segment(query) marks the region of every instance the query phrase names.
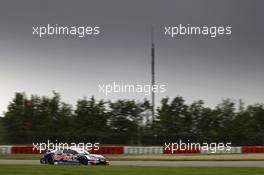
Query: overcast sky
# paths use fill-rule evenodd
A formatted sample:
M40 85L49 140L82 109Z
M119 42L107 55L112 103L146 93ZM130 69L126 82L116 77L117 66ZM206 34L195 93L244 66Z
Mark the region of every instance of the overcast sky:
M264 2L259 0L226 0L222 1L214 0L98 0L43 0L1 0L0 5L0 113L5 110L9 102L14 96L14 92L24 92L28 94L51 95L53 90L61 93L63 100L74 105L76 100L85 96L89 97L93 95L99 99L136 99L151 98L140 94L125 94L117 93L106 96L98 91L98 84L105 84L114 82L122 82L130 84L150 84L150 25L155 26L156 59L156 80L158 84L165 84L167 89L165 93L157 95L157 102L163 97L174 97L178 95L182 96L190 103L196 100L204 99L206 106L214 106L224 98L242 99L248 104L260 103L264 102L263 90L264 86L264 35L263 12ZM47 24L101 26L101 34L97 37L75 38L56 37L50 38L38 38L32 34L32 26ZM178 25L179 24L227 26L232 25L232 35L215 38L194 36L170 39L164 36L163 25Z

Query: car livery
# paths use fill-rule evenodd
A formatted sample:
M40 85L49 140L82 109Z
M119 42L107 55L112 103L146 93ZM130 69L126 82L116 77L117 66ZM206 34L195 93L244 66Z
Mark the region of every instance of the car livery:
M42 164L63 164L68 165L66 164L73 165L109 165L109 163L104 156L96 154L91 154L88 152L82 149L54 149L52 150L47 150L47 152L41 157L40 162Z

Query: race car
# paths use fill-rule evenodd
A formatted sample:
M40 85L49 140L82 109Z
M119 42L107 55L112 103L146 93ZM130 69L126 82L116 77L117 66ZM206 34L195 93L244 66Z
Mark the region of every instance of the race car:
M55 164L74 165L109 165L109 163L104 156L96 154L91 154L85 150L81 149L54 149L52 150L47 150L47 152L41 157L40 162L42 164Z

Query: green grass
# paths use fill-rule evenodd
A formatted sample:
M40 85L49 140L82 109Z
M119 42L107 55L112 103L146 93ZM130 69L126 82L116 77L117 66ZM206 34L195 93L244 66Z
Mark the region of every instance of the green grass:
M169 175L173 174L186 175L264 175L264 168L189 168L155 167L148 167L118 166L72 166L70 165L66 166L60 165L56 166L42 165L0 165L0 175L49 175L53 174L58 175L125 175Z

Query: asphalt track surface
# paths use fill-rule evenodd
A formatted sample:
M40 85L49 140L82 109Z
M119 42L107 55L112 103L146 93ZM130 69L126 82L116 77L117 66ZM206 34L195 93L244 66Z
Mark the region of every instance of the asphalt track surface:
M260 167L264 168L264 161L110 161L110 165L119 166L150 166L169 167ZM0 164L7 164L26 165L40 165L40 162L37 160L0 160Z

